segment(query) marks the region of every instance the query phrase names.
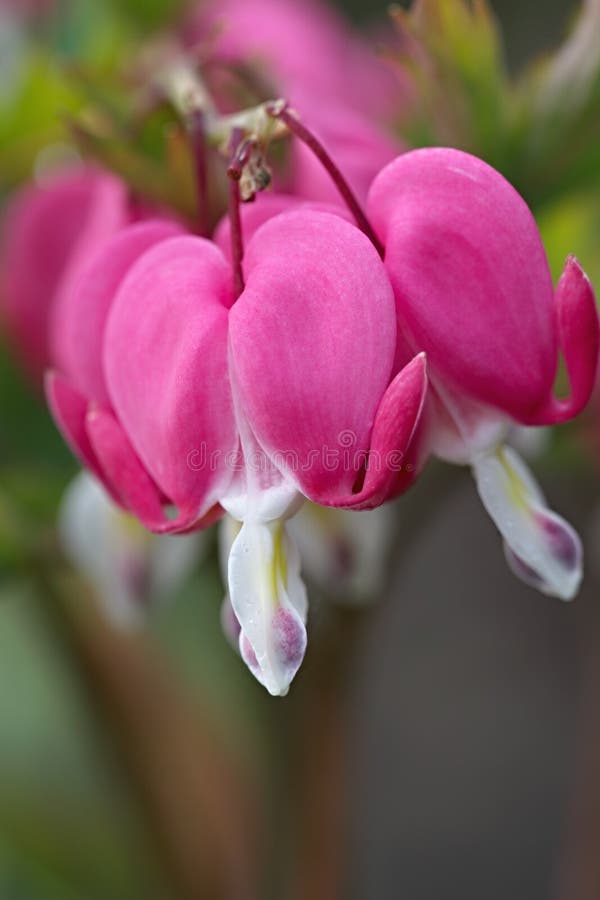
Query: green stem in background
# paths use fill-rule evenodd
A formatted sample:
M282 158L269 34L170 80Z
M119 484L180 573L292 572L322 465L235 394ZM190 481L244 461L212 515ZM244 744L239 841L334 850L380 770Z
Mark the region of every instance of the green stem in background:
M262 783L253 770L251 781L232 760L208 709L191 699L151 640L113 630L86 600L80 581L68 580L55 562L56 548L50 548L27 566L35 576L40 607L74 672L97 722L110 739L119 764L144 815L159 858L173 886L175 900L256 900L271 896L276 900L342 900L347 869L344 858L346 803L351 794L345 787L347 748L345 722L350 678L362 637L375 612L374 608L344 609L327 600L317 609L306 663L286 701L268 700L272 755ZM414 532L429 520L422 509L438 496L439 480L429 478L407 498L404 509L410 511L411 501L423 514L401 543L402 553L409 553ZM265 832L264 811L254 791L270 787L277 797L270 832ZM258 889L260 860L265 858L265 837L271 837L265 869L267 879L264 892ZM438 475L450 470L439 466Z
M209 223L208 176L207 143L206 138L205 115L202 110L197 109L190 112L186 124L193 155L197 194L198 216L198 233L204 237L208 237L210 232Z
M38 564L35 568L38 596L45 616L74 670L101 729L109 735L118 760L144 813L160 859L178 900L257 900L256 883L257 851L255 840L260 831L258 804L249 789L249 783L233 762L207 710L189 697L154 645L142 637L126 635L109 627L91 605L67 596L48 566Z
M159 70L156 85L159 95L163 94L168 97L181 119L189 138L193 160L196 181L197 199L198 233L203 236L208 236L209 228L207 154L210 123L216 114L212 99L202 80L191 63L187 59L179 58Z
M349 867L344 856L346 841L346 824L352 813L350 802L352 794L346 778L349 732L346 721L351 702L351 676L369 627L385 604L393 601L392 579L430 523L433 510L457 488L456 472L449 465L430 465L429 469L402 501L395 546L390 552L384 590L369 605L359 607L343 606L330 597L321 597L322 621L314 623L306 659L286 702L287 718L282 722L280 708L274 709L279 727L274 736L280 743L282 730L286 730L287 742L283 749L289 754L286 798L292 798L288 816L292 821L292 835L288 852L291 870L286 885L286 892L277 894L288 900L343 900Z

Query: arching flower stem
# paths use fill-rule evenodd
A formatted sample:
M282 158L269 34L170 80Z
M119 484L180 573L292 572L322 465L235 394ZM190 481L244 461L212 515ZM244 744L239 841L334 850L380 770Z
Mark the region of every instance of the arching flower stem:
M231 254L234 298L238 298L244 290L244 279L242 265L244 250L242 229L240 213L240 190L239 181L243 165L244 148L250 149L250 142L243 140L243 132L241 128L235 127L232 132L231 139L231 162L228 168L229 184L229 215L231 227Z
M369 239L382 259L384 255L384 249L354 193L338 167L319 140L289 107L285 101L279 100L265 104L267 114L283 122L291 133L304 143L314 154L329 174L345 203L354 217L359 228Z

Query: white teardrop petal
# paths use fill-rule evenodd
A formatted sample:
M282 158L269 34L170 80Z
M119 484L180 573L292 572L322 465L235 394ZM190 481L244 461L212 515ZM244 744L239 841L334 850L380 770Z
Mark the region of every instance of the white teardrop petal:
M305 623L307 607L306 591L300 576L300 562L298 552L286 531L286 526L284 521L265 522L247 521L243 525L232 546L228 568L229 595L233 609L241 627L240 640L240 653L257 678L272 695L285 695L302 661L306 646L306 634Z
M583 571L583 553L580 539L570 524L547 507L542 492L524 462L513 449L503 446L480 456L471 463L478 490L483 503L505 540L507 560L514 573L527 583L547 594L566 600L572 599L579 589Z

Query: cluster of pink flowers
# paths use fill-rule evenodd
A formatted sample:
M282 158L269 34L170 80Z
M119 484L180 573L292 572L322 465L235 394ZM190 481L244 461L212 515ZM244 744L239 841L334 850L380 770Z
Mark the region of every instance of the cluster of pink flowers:
M69 445L115 501L155 533L182 534L208 526L227 513L237 524L231 531L227 568L228 594L239 628L239 647L246 664L273 695L285 693L305 654L307 603L298 554L287 522L307 499L322 506L356 510L373 509L408 489L431 456L472 466L481 499L504 538L508 561L516 573L543 591L567 599L576 594L582 571L581 545L573 529L548 508L528 469L505 441L513 424L545 425L568 421L586 405L595 381L600 336L592 287L574 257L569 259L555 290L536 224L524 201L500 174L479 159L453 149L433 148L388 155L392 141L370 141L378 126L366 118L370 99L390 96L372 84L378 73L315 7L292 6L298 25L270 14L272 65L300 111L306 102L306 120L323 116L322 139L345 175L345 157L360 158L359 174L349 160L347 180L366 198L365 214L373 231L358 226L333 192L318 192L304 145L292 170L294 196L273 192L242 208L243 282L235 289L229 218L221 222L212 239L195 236L171 219L143 216L133 210L124 187L113 176L93 171L72 174L18 197L6 220L3 258L5 319L34 369L50 366L45 385L52 414ZM223 53L236 61L250 52L243 5L232 0L225 5L240 31L222 32ZM560 353L570 380L570 396L558 400L553 392ZM347 96L337 101L340 54L353 66ZM327 53L307 54L303 26L328 43ZM327 59L329 68L312 83L314 57ZM363 176L375 175L367 192Z

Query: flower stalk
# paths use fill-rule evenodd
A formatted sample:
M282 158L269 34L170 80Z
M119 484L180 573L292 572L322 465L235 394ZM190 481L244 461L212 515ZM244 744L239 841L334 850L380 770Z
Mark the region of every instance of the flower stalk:
M257 851L250 837L256 830L257 811L244 775L235 765L216 728L208 709L190 700L156 647L139 635L131 636L110 627L91 605L81 608L81 597L71 598L71 590L46 559L36 559L30 564L36 578L40 606L84 690L98 724L108 737L146 822L164 871L180 900L200 900L208 895L223 900L246 900L255 898Z
M229 184L229 215L231 226L231 251L233 286L233 292L235 300L242 294L245 285L242 264L244 251L242 227L240 213L240 177L246 161L246 151L249 158L250 150L250 145L248 141L242 141L243 134L240 128L236 127L232 131L231 145L232 151L231 162L228 168Z
M285 100L280 99L268 101L229 116L220 116L216 111L210 95L197 71L183 61L178 61L161 79L162 88L180 114L192 141L196 165L200 205L206 206L206 171L205 148L206 142L229 157L228 176L241 184L237 191L230 186L230 209L239 202L253 199L256 192L263 190L270 182L270 176L262 158L261 148L266 148L272 140L293 135L307 146L326 170L361 231L368 237L382 259L384 255L383 246L350 185L322 143L302 121ZM235 281L237 290L240 284L238 272Z
M359 228L370 240L382 259L384 255L384 249L373 228L351 188L341 172L323 145L290 108L285 101L279 100L265 104L267 113L275 119L282 121L293 135L306 144L327 171L348 208L353 215Z

